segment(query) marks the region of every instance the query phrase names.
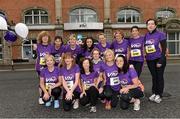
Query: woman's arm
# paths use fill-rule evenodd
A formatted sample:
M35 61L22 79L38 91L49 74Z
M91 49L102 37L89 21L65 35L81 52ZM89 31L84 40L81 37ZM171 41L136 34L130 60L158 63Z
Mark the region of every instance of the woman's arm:
M75 76L75 82L71 90L71 92L75 92L74 91L78 85L79 83L80 77L80 73L76 73Z

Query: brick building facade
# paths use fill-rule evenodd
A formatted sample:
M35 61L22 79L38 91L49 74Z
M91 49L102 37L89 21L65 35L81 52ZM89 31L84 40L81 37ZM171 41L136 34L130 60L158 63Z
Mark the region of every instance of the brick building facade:
M146 31L145 21L150 18L156 18L158 21L158 28L163 31L167 33L168 46L171 56L174 57L180 58L180 1L178 0L27 0L0 0L0 14L4 14L7 18L9 24L11 28L14 28L14 25L19 22L26 23L29 29L29 33L26 41L22 42L22 39L20 38L12 44L7 43L3 38L4 31L0 31L0 64L10 64L12 60L17 61L24 61L33 62L31 56L32 44L34 43L38 33L43 30L49 31L53 39L54 35L60 35L64 37L64 41L68 39L69 34L74 33L83 38L87 36L91 36L96 39L99 32L104 32L108 40L112 40L113 31L118 29L123 30L127 38L130 34L129 30L132 26L136 25L140 27L140 31L143 35Z

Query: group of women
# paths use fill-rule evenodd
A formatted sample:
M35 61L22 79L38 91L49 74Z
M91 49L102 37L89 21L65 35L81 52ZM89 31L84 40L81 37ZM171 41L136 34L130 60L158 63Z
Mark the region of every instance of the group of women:
M144 96L144 87L139 78L142 71L144 60L145 58L152 77L152 94L148 100L158 103L162 102L162 97L164 86L164 80L163 76L166 63L166 39L165 34L156 29L156 21L153 19L149 19L146 23L148 31L144 36L140 36L138 27L134 25L131 29L132 36L129 40L125 39L122 31L115 31L112 43L107 42L105 35L101 32L98 36L98 42L96 45L91 37L87 37L83 45L78 45L75 35L71 34L66 45L63 42L62 37L56 36L52 45L51 43L50 36L47 31L42 31L38 36L37 41L38 41L37 45L34 45L33 49L34 58L37 58L36 63L36 70L40 79L39 92L40 96L39 100L39 104L45 104L45 106L49 106L53 103L55 108L59 108L60 106L59 100L62 95L62 106L65 111L71 110L71 108L76 109L79 107L79 103L83 106L90 106L90 112L96 112L96 105L99 99L105 105L105 109L110 110L118 105L119 101L121 109L127 109L131 103L134 105L134 110L140 110L140 98Z

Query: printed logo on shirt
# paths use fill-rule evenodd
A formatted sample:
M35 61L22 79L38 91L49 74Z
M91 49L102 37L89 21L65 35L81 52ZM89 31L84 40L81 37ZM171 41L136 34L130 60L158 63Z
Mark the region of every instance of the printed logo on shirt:
M119 77L113 77L111 78L110 79L110 85L112 86L119 85L120 84Z
M54 83L45 83L46 85L46 90L49 90L50 86L54 86L56 84Z
M74 82L71 80L66 82L67 84L68 89L70 89L71 90L73 86Z
M141 44L139 43L135 43L137 44L131 44L131 48L140 48L141 46Z
M107 76L110 77L114 77L118 75L118 71L114 71L110 73L107 73Z
M120 49L115 49L115 52L124 52L124 48L118 48Z
M49 78L46 78L46 82L49 83L50 82L54 82L58 79L54 76L53 76Z
M125 78L124 78L121 80L120 81L121 86L125 86L128 85L128 80Z
M69 75L64 77L65 79L65 81L69 81L74 79L74 75L72 74Z

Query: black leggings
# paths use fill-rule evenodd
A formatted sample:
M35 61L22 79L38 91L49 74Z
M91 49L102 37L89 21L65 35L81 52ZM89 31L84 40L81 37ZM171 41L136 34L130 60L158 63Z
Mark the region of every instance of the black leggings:
M60 87L55 87L57 88L52 89L51 94L54 98L54 100L58 100L60 96L61 92L62 91ZM50 101L51 98L47 99L49 100L45 100L43 99L44 102L46 102ZM41 94L44 95L44 92Z
M74 91L73 94L72 100L67 100L65 99L67 92L64 92L63 95L63 109L66 111L70 111L72 107L73 101L73 100L78 99L79 99L80 95L81 94L77 91Z
M158 68L156 65L157 64L159 59L155 59L157 60L147 61L147 63L148 67L152 76L152 93L158 95L162 96L164 88L164 76L163 78L165 68L166 66L166 61L163 62L161 67Z
M121 109L128 109L130 102L132 98L138 99L144 96L143 92L138 88L133 89L129 90L129 93L125 94L120 94L120 105Z
M87 90L85 91L86 93L87 94L82 96L84 97L80 98L80 104L84 106L89 103L90 103L91 106L95 106L97 102L99 94L98 90L96 90L98 89L93 86L92 86Z
M143 63L144 62L141 62L129 60L129 63L133 65L138 75L139 78L140 76L142 71Z
M104 89L102 93L100 94L99 95L101 99L106 99L107 101L111 101L111 105L112 107L116 107L118 103L118 99L119 91L115 91L110 87L112 86L107 85L102 88Z

